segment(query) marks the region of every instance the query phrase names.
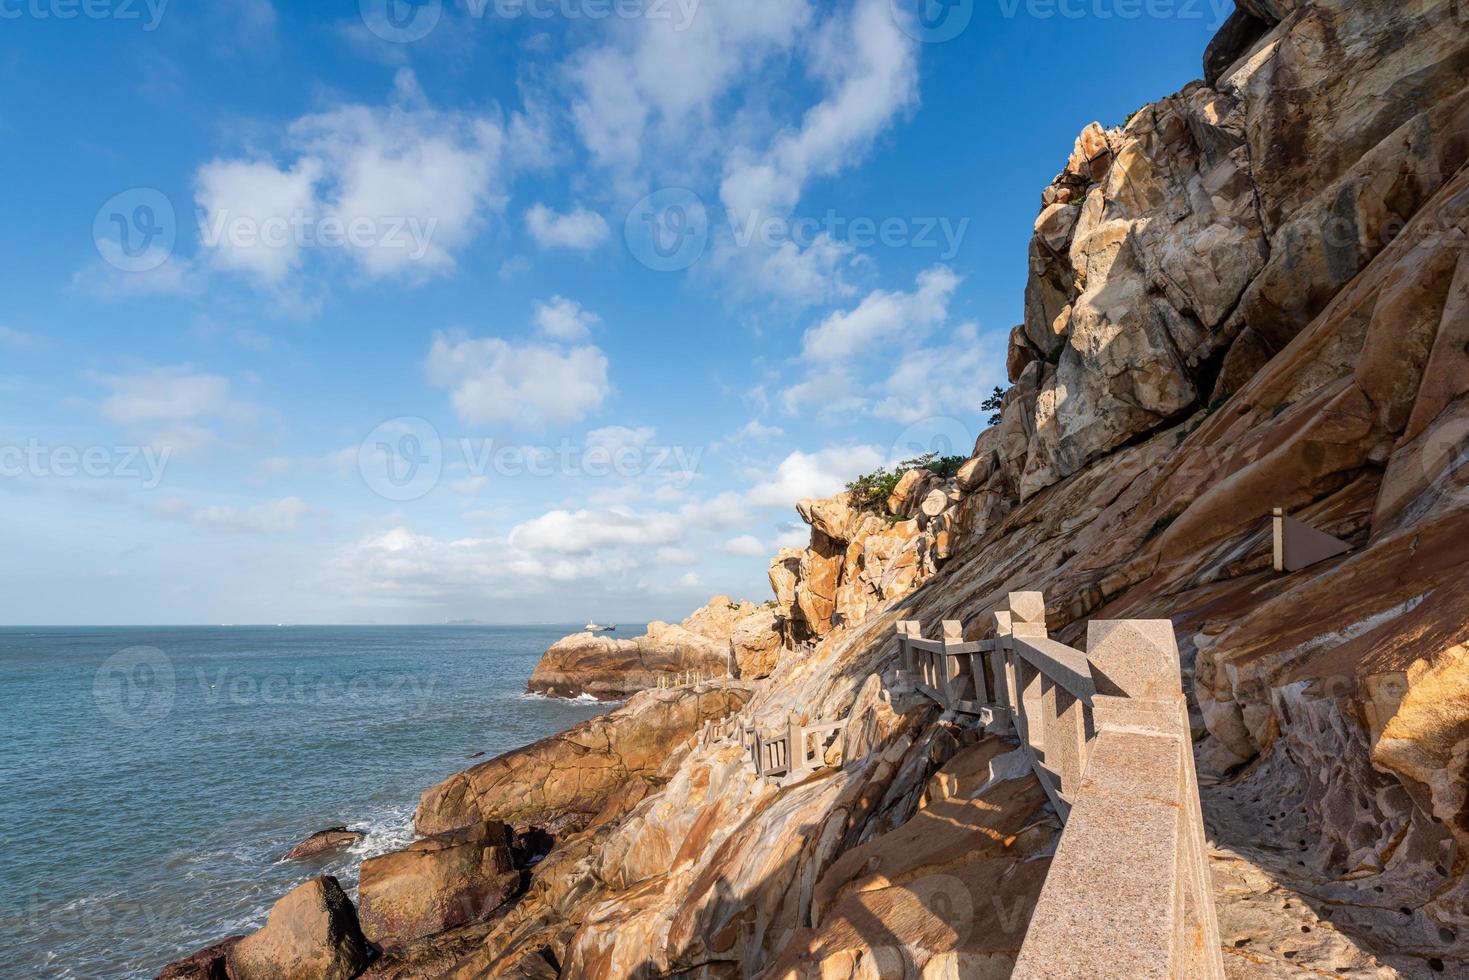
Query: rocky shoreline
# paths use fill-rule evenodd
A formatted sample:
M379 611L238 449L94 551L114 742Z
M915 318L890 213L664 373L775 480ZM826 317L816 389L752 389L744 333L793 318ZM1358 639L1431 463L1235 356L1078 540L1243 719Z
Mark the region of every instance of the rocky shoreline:
M566 732L475 766L424 792L410 849L364 862L358 912L320 878L282 898L264 929L171 967L167 977L503 978L1009 976L1045 872L1058 824L1032 775L1015 765L1012 745L921 707L901 713L889 699L898 620L957 621L967 639L985 639L1009 591L1044 591L1048 629L1070 643L1096 618L1170 618L1184 656L1226 967L1230 978L1469 976L1469 493L1469 37L1450 0L1244 0L1208 54L1205 77L1111 128L1088 126L1044 195L1031 246L1025 322L1012 332L1001 416L951 478L913 469L884 502L842 496L799 503L811 543L775 556L768 607L718 598L679 625L655 624L637 640L574 635L552 646L528 683L532 692L627 702ZM795 779L757 777L739 740L711 737L716 723L762 730L840 718L834 764ZM1277 506L1352 544L1352 552L1288 576L1271 569L1269 515ZM708 679L664 688L657 679L690 670Z

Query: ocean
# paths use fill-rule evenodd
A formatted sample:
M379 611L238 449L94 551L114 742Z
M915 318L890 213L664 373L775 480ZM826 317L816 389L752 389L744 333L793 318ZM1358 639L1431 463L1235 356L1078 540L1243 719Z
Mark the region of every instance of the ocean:
M318 874L335 874L355 897L356 868L362 858L400 848L412 840L411 816L421 791L454 772L607 711L607 705L547 700L522 693L541 652L576 626L545 627L436 626L427 627L0 628L0 976L67 978L152 978L165 963L220 938L258 928L273 902L296 884ZM347 852L304 862L281 863L279 857L310 833L336 824L366 830L367 838Z

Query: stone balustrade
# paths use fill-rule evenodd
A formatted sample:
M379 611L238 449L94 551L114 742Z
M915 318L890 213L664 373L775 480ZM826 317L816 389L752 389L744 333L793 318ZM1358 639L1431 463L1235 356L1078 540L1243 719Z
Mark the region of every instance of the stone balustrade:
M715 678L707 672L698 670L663 673L656 676L656 689L671 689L692 686Z
M768 737L755 727L742 725L734 717L718 722L708 722L703 730L702 741L706 746L738 736L748 754L749 762L756 775L766 778L794 777L798 779L826 767L827 752L845 728L846 720L803 723L796 714L790 714L786 727Z
M1174 980L1222 980L1224 974L1178 650L1169 621L1091 622L1085 654L1047 637L1044 596L1037 592L1011 593L1007 609L997 611L995 640L964 643L960 623L945 623L942 640L923 640L917 621L898 624L903 678L916 692L953 712L980 716L987 726L1011 729L1065 826L1015 968L1014 977L1167 978Z

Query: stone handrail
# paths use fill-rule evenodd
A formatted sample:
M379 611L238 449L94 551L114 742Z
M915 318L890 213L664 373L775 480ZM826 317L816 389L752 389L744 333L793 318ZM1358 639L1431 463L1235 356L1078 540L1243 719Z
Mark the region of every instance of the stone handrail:
M738 735L742 746L746 749L751 767L757 776L768 778L787 776L802 777L825 767L825 752L845 728L846 720L803 723L792 713L784 729L768 737L752 726L742 726L732 717L719 722L707 722L702 734L702 743L707 746Z
M700 669L687 671L659 673L656 677L656 689L671 689L694 685L714 678Z
M991 716L998 723L1008 721L1065 826L1012 976L1029 980L1056 976L1221 980L1224 976L1179 657L1171 622L1144 621L1090 622L1086 654L1049 639L1041 593L1011 593L1007 609L996 612L996 638L990 649L962 655L954 651L983 644L963 644L959 623L946 623L939 657L981 656L983 674L993 680ZM917 622L899 623L900 647L915 690L950 710L963 711L970 688L960 668L940 663L939 686L931 685L934 641L922 640ZM976 685L982 668L969 666Z

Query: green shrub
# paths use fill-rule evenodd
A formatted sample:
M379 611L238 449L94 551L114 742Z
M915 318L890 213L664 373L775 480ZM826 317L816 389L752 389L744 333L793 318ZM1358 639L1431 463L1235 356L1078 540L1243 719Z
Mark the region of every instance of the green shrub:
M952 479L967 459L962 456L939 457L936 453L929 453L906 461L891 470L882 468L859 477L847 484L846 488L852 495L852 505L858 509L883 508L905 473L915 469L925 469L945 480Z

